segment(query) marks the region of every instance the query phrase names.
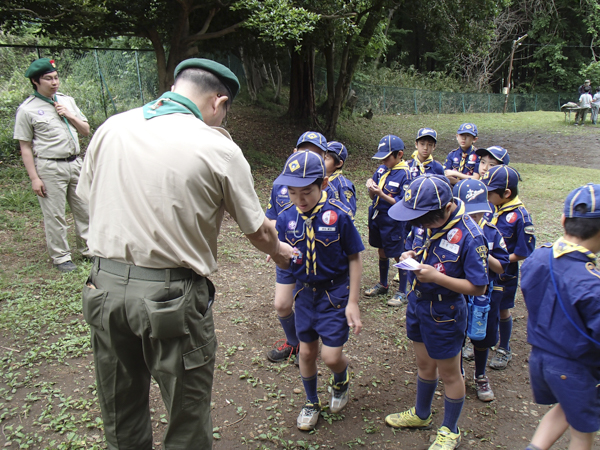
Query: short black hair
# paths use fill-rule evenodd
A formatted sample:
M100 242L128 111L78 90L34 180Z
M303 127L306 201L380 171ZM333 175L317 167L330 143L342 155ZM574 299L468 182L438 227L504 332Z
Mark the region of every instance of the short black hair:
M401 150L399 150L391 152L391 156L395 158L397 158Z
M335 152L331 151L327 151L327 154L331 156L334 160L334 165L337 167L340 163L344 163L343 162L339 155Z
M222 95L228 96L227 105L228 108L233 102L233 95L225 84L214 74L208 71L197 68L189 68L181 71L175 79L175 84L180 80L188 81L192 83L204 92L213 92Z
M511 195L507 198L510 200L514 199L518 194L518 186L515 186L507 188L511 190ZM498 194L501 197L503 197L506 189L500 188L491 191L489 192Z
M566 234L583 240L590 239L600 233L600 218L583 218L577 217L575 218L565 218L564 230ZM587 209L586 205L580 204L575 207L575 211L581 213L586 213Z
M429 136L425 136L418 139L416 139L416 141L420 141L420 140L424 141L431 142L435 145L437 144L437 142L433 137Z
M424 227L428 224L439 221L444 218L445 212L445 206L444 208L433 210L428 212L424 215L416 219L409 221L410 225L413 226Z
M318 186L319 188L320 189L324 180L324 178L317 178L311 185L313 184Z

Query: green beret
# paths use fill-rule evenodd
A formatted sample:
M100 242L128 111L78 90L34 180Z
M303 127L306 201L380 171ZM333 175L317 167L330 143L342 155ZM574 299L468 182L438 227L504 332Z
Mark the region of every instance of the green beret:
M25 77L32 78L57 71L54 62L54 61L47 58L40 58L31 63L31 64L25 73Z
M181 71L191 68L196 68L208 71L215 75L227 87L231 94L233 100L238 93L240 88L240 84L238 78L230 69L223 65L212 60L200 58L191 58L181 62L176 68L174 74L175 80Z

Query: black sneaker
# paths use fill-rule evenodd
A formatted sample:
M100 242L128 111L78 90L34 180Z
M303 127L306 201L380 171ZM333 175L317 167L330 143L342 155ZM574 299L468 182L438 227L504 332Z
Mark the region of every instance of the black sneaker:
M58 270L63 273L68 273L73 271L77 269L77 266L70 260L59 264L54 264L54 267Z
M299 345L295 347L291 345L284 339L279 339L275 344L273 349L269 350L266 354L269 361L277 363L285 361L290 359L292 355L296 356L296 361L298 361L298 355Z

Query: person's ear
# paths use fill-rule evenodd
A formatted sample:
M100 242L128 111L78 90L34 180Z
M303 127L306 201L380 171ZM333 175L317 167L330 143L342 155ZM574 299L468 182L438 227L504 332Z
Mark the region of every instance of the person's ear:
M329 184L329 177L326 176L323 180L321 187L321 190L325 190Z
M566 218L564 214L562 214L561 217L561 225L564 229Z
M214 106L215 111L216 111L223 105L226 109L227 107L227 105L226 104L228 100L228 96L219 94L217 94Z
M473 140L473 144L474 143L478 140L478 138L476 135Z
M503 196L503 198L508 199L512 194L512 193L511 189L507 188L504 193Z

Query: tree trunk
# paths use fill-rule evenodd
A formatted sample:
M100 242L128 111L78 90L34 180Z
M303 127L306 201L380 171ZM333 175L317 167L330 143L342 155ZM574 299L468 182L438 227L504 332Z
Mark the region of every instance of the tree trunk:
M379 0L374 5L368 16L360 33L355 39L349 39L346 44L343 54L342 65L336 85L334 100L331 114L327 119L325 130L325 135L331 138L335 136L336 129L343 101L347 97L350 85L358 64L363 57L367 46L370 40L374 34L383 14L383 5L385 0Z
M315 104L314 77L314 49L311 47L303 46L300 53L292 52L291 63L290 96L287 115L292 119L313 123L315 118Z
M277 76L276 88L275 92L274 101L275 103L279 104L281 99L280 100L282 81L282 73L277 60L275 62L275 68Z

